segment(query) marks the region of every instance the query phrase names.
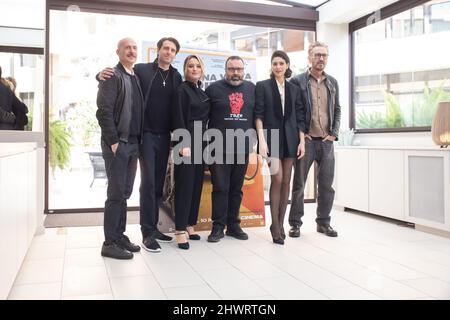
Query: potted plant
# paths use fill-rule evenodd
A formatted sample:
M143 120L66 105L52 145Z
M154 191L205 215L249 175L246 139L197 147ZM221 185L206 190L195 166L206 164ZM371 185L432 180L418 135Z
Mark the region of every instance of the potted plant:
M70 161L70 135L66 128L65 122L58 120L51 120L49 123L49 163L52 170L52 175L55 176L55 170L57 167L61 169L66 168Z

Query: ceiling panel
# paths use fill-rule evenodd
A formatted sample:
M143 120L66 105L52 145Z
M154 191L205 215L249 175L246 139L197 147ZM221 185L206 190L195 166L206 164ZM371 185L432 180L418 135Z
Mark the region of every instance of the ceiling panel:
M285 6L285 5L289 6L296 5L316 7L328 1L324 0L273 0L232 0L230 1L248 2L261 4L278 5Z
M320 5L325 2L327 2L324 0L288 0L288 2L296 3L302 5L308 5L314 7L316 7Z

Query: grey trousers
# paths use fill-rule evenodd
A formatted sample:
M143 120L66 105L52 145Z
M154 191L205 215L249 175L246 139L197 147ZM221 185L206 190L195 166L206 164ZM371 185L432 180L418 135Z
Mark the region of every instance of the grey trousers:
M312 164L316 161L318 165L317 180L318 178L317 214L316 223L319 225L330 225L330 214L334 199L335 192L332 186L334 177L335 163L333 142L329 141L322 142L322 140L311 140L305 137L305 156L301 159L296 161L294 167L294 176L291 201L291 205L289 217L289 222L291 226L302 226L301 220L304 214L304 189L309 170Z

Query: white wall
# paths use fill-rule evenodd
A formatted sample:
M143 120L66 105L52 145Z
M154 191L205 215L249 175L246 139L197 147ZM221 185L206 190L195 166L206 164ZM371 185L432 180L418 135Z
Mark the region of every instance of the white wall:
M365 1L357 0L332 0L319 7L320 17L320 21L325 23L344 24L350 22L366 15L372 13L377 10L395 2L399 0L363 0Z
M402 146L423 147L436 146L432 140L431 132L409 132L407 133L381 133L359 134L355 134L354 138L354 142L358 143L363 146Z
M324 42L329 46L329 53L330 55L326 71L328 73L337 79L339 85L341 110L341 129L345 130L349 128L349 66L350 61L349 54L349 48L348 23L340 24L320 23L317 24L317 40Z
M1 19L0 26L7 26L27 28L44 29L45 27L45 0L1 0L0 5Z
M0 5L1 18L0 23L0 45L7 46L15 46L44 47L45 43L45 0L1 0Z
M450 52L450 31L406 37L398 39L389 39L380 41L358 44L355 54L359 57L355 62L355 66L358 72L355 76L417 71L426 70L438 70L450 67L450 60L447 54L440 54L438 53ZM414 54L402 54L402 53L414 52ZM437 53L432 55L432 59L430 55L432 52Z

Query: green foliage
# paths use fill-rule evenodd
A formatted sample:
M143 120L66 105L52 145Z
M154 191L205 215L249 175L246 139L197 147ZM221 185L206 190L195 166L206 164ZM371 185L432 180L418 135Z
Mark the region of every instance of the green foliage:
M97 106L94 104L86 101L82 101L74 105L75 106L67 111L66 120L68 124L68 130L73 138L76 145L89 146L98 143L97 139L94 144L93 138L98 138L95 134L99 135L99 130L100 130L96 116Z
M392 128L409 127L431 126L436 109L438 103L442 101L450 101L450 92L446 92L441 85L440 87L432 89L425 87L423 94L421 99L414 100L410 106L402 108L395 96L390 93L385 92L384 97L385 107L386 109L384 114L380 112L373 112L368 114L363 110L357 112L356 128L361 129Z
M378 112L375 112L368 114L363 110L358 112L357 119L357 128L361 129L374 128L384 128L385 126L385 120L382 114Z
M24 130L27 131L32 131L33 121L33 110L34 109L30 108L28 114L27 113L28 121L27 125L26 125Z
M49 158L50 166L52 169L53 175L57 166L61 169L65 169L70 161L70 135L66 128L65 123L59 120L51 120L49 124Z
M49 162L52 169L53 176L56 168L57 167L61 169L66 168L70 161L70 151L71 144L70 142L71 136L67 129L66 123L59 120L51 120L49 123ZM24 130L32 131L33 115L33 111L31 108L28 114L28 123Z
M420 101L414 101L412 106L414 123L415 126L430 126L432 122L438 103L442 101L450 101L450 92L445 92L442 88L430 90L427 86L424 91L424 99Z
M402 110L400 104L396 99L393 94L385 92L384 95L386 114L384 121L385 121L385 127L391 128L395 128L402 127L402 117L403 119Z

